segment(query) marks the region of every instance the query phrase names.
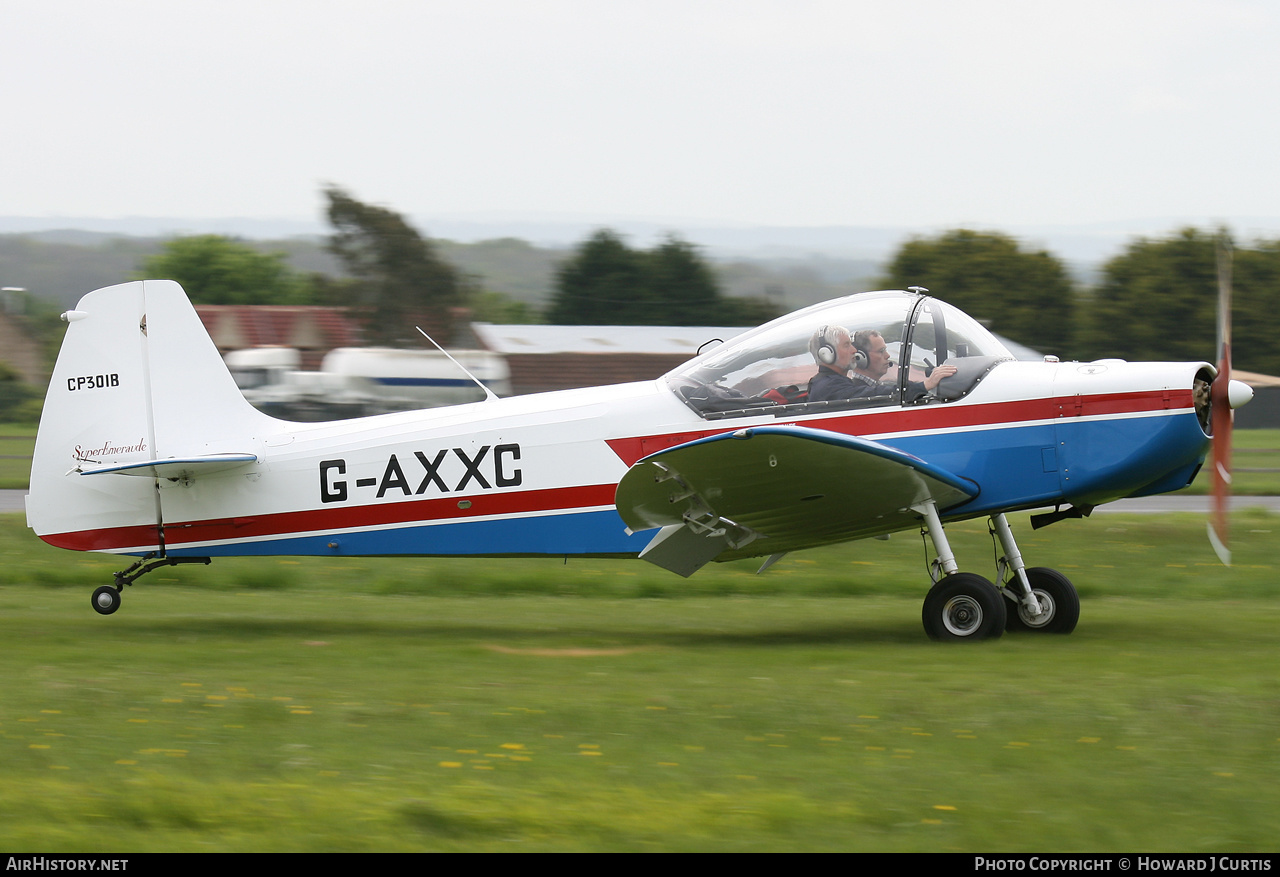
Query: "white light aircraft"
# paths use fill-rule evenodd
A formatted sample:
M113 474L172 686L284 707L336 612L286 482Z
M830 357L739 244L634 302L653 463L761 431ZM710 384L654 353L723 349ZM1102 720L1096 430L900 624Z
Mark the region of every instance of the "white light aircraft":
M33 456L27 522L44 541L63 548L136 556L138 560L93 593L92 607L103 615L117 611L123 588L156 568L235 555L636 556L687 577L708 562L767 556L762 570L786 552L916 528L926 530L936 553L922 615L926 633L938 640L979 640L1009 629L1067 633L1077 624L1080 603L1070 580L1055 570L1025 566L1005 515L1043 507L1033 526L1085 515L1102 502L1172 491L1189 484L1204 461L1213 436L1229 437L1231 408L1248 401L1249 387L1230 380L1229 344L1220 326L1220 363L1020 362L980 323L921 289L860 294L806 308L733 339L654 381L532 395L318 424L280 421L246 403L182 289L172 281L140 281L91 292L63 317L69 324L48 393ZM808 401L804 390L818 366L808 344L823 325L876 331L899 366L869 395L841 401ZM945 523L988 516L1003 551L993 581L959 568L945 534ZM957 369L927 393L918 382L944 361ZM1215 468L1226 477L1225 455Z

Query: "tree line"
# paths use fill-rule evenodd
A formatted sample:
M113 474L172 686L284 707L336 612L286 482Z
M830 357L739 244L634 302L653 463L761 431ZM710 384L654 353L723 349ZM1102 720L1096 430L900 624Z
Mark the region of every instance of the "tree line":
M341 277L291 271L283 254L263 253L245 243L216 235L175 239L143 264L138 276L169 277L182 283L194 301L205 303L331 304L349 307L362 321L369 344L419 344L414 325L430 327L447 339L460 318L565 324L751 326L779 315L774 302L724 295L714 269L692 244L672 236L650 249L634 248L615 232L603 228L587 238L558 266L552 298L542 313L485 289L481 279L458 270L440 255L438 247L393 210L361 202L338 186L325 188L327 217L333 229L326 246L346 270ZM1196 360L1214 357L1217 283L1216 251L1228 231L1187 228L1160 239L1137 238L1103 266L1099 282L1087 287L1075 283L1062 260L1046 250L1028 249L1006 234L959 229L906 241L893 255L876 285L882 288L925 287L1015 341L1065 359ZM1234 349L1237 368L1280 374L1280 316L1272 305L1280 279L1280 241L1234 242Z
M1082 361L1112 356L1134 361L1214 360L1216 349L1219 246L1226 244L1233 252L1233 363L1238 369L1280 375L1280 314L1275 306L1280 288L1280 241L1234 242L1228 230L1184 228L1164 238L1138 238L1103 265L1099 282L1086 288L1073 284L1061 260L1044 251L1025 252L1007 235L960 230L905 243L891 262L883 282L888 286L923 285L983 321L997 332L1039 350Z

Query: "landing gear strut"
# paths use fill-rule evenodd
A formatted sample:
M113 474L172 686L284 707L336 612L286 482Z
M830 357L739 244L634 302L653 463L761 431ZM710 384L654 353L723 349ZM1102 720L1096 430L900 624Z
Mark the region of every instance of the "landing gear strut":
M94 610L103 615L111 615L120 608L123 587L129 586L140 577L160 567L194 563L207 565L212 562L210 557L158 557L154 552L143 557L127 568L114 574L115 585L101 586L94 591L91 600Z
M1004 632L1007 622L1005 601L993 583L976 573L960 573L933 502L914 508L923 518L937 555L930 572L935 583L925 599L922 611L923 626L930 638L943 641L972 641L997 638Z
M1079 598L1070 580L1058 571L1047 568L1026 568L1004 514L991 516L992 530L997 536L1004 552L997 565L998 578L1003 580L1007 571L1013 572L1004 585L1004 595L1016 605L1008 608L1007 629L1011 631L1029 631L1067 634L1074 630L1079 618Z

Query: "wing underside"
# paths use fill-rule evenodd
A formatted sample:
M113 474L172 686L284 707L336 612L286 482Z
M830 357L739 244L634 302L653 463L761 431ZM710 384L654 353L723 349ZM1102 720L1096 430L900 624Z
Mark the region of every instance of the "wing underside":
M617 510L631 531L661 528L640 557L687 577L707 562L768 555L882 534L916 526L921 517L916 508L932 501L943 512L978 495L978 485L894 448L856 437L801 427L777 426L741 430L695 441L656 453L637 462L620 481L616 495Z

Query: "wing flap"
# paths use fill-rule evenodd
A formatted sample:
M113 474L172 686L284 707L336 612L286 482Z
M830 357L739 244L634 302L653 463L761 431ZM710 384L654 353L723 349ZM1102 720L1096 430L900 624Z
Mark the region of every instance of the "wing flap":
M708 561L700 559L711 551L705 540L717 540L721 547L710 559L725 560L778 553L901 530L917 525L920 515L911 508L932 500L941 512L968 501L980 492L976 484L892 447L856 437L803 427L773 426L741 430L694 441L650 455L636 463L620 481L616 494L617 510L632 531L671 527L689 532L675 543L673 529L659 535L642 557L684 575Z

